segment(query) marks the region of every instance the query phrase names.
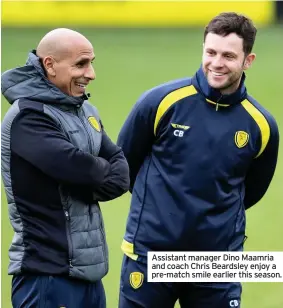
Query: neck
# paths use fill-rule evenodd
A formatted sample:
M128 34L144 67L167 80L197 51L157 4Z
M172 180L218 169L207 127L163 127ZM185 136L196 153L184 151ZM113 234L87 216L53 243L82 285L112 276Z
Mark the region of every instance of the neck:
M214 102L218 102L218 103L231 105L241 101L245 98L247 94L246 89L244 84L245 78L245 74L243 73L240 78L239 78L231 85L225 89L217 89L213 88L209 85L206 77L201 67L193 78L193 82L197 89L199 91L209 100Z

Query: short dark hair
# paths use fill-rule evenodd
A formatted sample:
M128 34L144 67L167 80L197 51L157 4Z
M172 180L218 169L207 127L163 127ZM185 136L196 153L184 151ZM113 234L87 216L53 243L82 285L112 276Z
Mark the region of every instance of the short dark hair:
M256 36L257 30L252 21L252 20L243 15L232 12L224 12L213 18L205 28L204 37L204 42L208 33L212 33L223 36L225 37L231 33L235 33L243 39L243 50L246 55L250 53L252 50Z

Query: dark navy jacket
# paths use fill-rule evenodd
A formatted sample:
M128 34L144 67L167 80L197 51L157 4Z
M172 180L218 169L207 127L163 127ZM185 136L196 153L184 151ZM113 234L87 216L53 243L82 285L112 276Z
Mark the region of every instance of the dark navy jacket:
M247 93L244 83L244 74L237 92L230 95L224 95L209 86L201 68L193 78L186 78L170 82L152 89L143 94L129 115L119 135L118 143L122 148L129 164L130 170L132 198L122 250L129 256L135 259L146 254L148 250L173 251L235 251L242 250L245 233L245 210L258 202L264 195L272 179L276 165L279 139L277 126L272 116Z
M108 252L102 216L98 202L114 199L127 191L129 186L129 169L121 148L112 143L103 128L96 108L89 103L86 96L72 97L65 94L48 81L45 76L39 60L35 53L30 54L26 65L6 72L2 76L2 93L12 105L3 119L1 135L2 173L4 185L8 201L10 220L14 230L14 236L9 253L10 261L9 274L30 274L69 275L83 280L94 281L100 280L108 272Z

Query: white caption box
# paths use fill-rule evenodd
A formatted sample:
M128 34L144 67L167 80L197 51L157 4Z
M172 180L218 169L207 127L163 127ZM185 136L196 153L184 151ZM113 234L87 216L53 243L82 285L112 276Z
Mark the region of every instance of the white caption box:
M283 282L283 252L148 252L148 281L151 282Z

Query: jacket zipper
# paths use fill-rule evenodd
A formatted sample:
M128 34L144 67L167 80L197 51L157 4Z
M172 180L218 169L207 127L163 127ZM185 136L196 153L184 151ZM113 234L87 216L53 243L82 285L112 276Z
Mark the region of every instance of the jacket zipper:
M223 96L222 94L218 100L217 99L216 106L216 111L218 111L219 106L219 102L222 98Z
M72 264L73 252L73 247L71 238L70 225L70 216L68 210L64 209L64 213L66 218L66 227L68 244L69 256L69 265L72 269L73 266Z

